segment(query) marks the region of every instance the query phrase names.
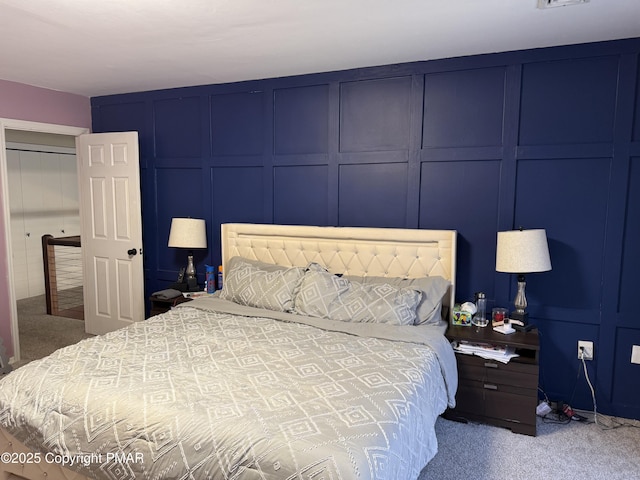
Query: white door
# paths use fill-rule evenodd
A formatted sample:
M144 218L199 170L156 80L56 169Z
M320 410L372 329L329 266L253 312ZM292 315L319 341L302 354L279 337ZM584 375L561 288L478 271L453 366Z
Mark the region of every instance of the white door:
M83 134L76 139L78 169L84 280L84 304L85 326L87 333L102 334L144 319L142 236L139 173L138 136L137 132Z

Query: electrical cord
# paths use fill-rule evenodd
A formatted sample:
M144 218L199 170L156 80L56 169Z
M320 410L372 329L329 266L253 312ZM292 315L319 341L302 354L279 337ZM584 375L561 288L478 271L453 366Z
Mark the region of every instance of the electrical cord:
M610 430L625 427L636 428L640 428L640 422L638 423L621 422L615 417L603 415L598 413L596 399L595 390L589 376L584 355L580 355L580 360L581 360L586 380L591 392L593 407L593 422L587 422L590 423L594 423L603 430ZM607 425L601 421L604 419L610 423ZM578 371L578 376L579 378L580 369ZM584 351L583 347L580 351ZM574 391L575 393L575 386Z
M548 414L541 418L542 423L549 424L568 424L573 420L562 412L555 411Z
M585 349L581 348L582 354L580 357L582 363L585 376L586 380L591 392L593 405L594 422L598 425L597 413L597 409L596 398L594 388L591 382L588 372L585 359L584 358L584 350Z
M595 390L594 386L590 379L585 359L583 353L585 348L581 347L579 358L582 363L582 368L577 369L575 381L569 401L569 405L573 400L581 373L584 371L586 381L591 393L593 405L593 412L575 409L584 414L593 414L593 420L581 419L582 423L590 424L594 423L603 430L610 430L624 427L635 428L640 428L640 421L631 420L630 422L622 422L616 417L601 414L597 410L597 406ZM573 420L562 411L557 410L541 417L542 423L557 424L568 424ZM537 386L547 404L551 406L548 396L541 386ZM543 370L541 367L540 372L541 379L544 384ZM538 331L541 338L543 333Z
M604 430L610 430L624 427L635 428L640 428L640 421L631 420L630 422L622 422L616 417L601 414L597 411L597 407L595 389L590 379L583 353L585 348L581 346L581 351L579 358L582 363L582 369L578 368L573 388L570 396L569 405L573 400L578 382L582 371L584 371L585 377L592 396L593 408L593 412L575 409L585 414L593 413L593 420L582 420L582 423L590 424L595 423L600 428ZM559 424L568 424L573 420L561 411L556 411L541 417L542 423ZM552 405L545 391L538 385L538 389L542 394L547 404ZM541 379L544 385L544 379L543 370L541 367L540 372ZM540 338L543 333L538 329Z
M582 370L578 369L571 394L569 398L569 403L570 405L573 401L575 394L578 382L578 381L580 378L581 374L581 371ZM584 359L580 359L583 361L584 363Z
M541 417L541 421L546 424L566 424L572 420L562 412L558 411L553 411ZM538 385L538 390L541 392L545 399L545 401L549 406L551 403L545 391Z
M557 410L549 413L545 415L540 417L542 422L546 424L567 424L571 422L571 419L564 414L561 410ZM541 392L544 397L546 403L551 407L551 402L548 396L541 386L538 386L538 390ZM544 369L540 366L539 371L540 379L543 385L545 384L544 375ZM541 340L543 337L543 333L538 326L538 333ZM576 383L577 385L577 378ZM575 385L574 388L575 391Z
M538 390L541 392L545 399L545 400L549 405L550 403L550 401L545 391L539 386L538 385Z

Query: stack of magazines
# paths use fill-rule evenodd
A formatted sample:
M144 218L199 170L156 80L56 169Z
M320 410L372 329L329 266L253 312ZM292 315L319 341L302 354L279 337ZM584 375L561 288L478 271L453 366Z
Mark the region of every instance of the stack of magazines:
M495 345L487 343L462 341L452 342L452 345L455 351L460 353L476 355L486 359L490 359L502 362L503 363L508 363L511 358L520 356L516 353L514 348L509 346Z

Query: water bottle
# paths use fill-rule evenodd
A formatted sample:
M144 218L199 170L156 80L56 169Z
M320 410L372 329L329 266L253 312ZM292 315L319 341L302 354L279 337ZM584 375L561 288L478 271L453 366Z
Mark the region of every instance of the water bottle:
M488 325L489 321L486 314L486 295L482 292L478 292L476 295L476 303L477 311L472 320L472 324L479 327L484 327Z
M223 286L223 267L221 264L218 268L218 289L222 290Z
M215 282L215 274L213 266L205 265L206 269L205 278L206 292L210 294L214 293L216 289Z

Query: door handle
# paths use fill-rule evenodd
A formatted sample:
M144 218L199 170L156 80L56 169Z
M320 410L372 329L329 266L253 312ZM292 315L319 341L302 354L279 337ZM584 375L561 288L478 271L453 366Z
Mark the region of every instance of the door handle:
M133 248L127 251L127 253L129 256L133 256L137 254L137 249Z

